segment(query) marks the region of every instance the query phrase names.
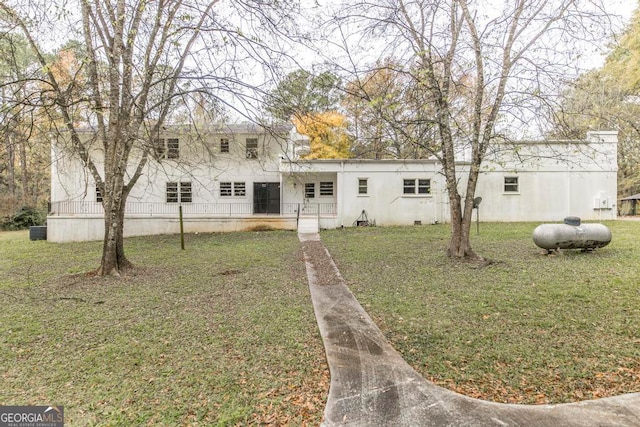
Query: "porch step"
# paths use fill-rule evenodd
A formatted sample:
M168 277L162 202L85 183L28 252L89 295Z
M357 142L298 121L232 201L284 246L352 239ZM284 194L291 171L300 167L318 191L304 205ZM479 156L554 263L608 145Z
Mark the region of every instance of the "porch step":
M300 216L298 223L298 234L304 234L319 233L319 221L317 216Z

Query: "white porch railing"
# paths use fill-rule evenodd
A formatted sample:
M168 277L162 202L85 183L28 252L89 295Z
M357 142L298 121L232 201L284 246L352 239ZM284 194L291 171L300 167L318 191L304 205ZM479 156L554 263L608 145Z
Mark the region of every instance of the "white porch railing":
M182 203L183 215L237 216L261 215L261 213L254 213L254 204L249 202L243 203ZM102 203L85 201L58 201L51 203L50 214L54 216L69 215L104 215ZM146 202L128 201L125 206L125 215L179 215L179 203ZM307 214L322 215L336 215L336 203L319 203L315 204L293 203L282 203L279 216L294 216Z

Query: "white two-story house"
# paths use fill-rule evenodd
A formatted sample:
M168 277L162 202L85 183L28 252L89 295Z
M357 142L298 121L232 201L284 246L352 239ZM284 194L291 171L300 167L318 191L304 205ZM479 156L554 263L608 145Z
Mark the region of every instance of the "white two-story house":
M149 162L127 200L124 230L125 236L179 233L179 212L181 208L185 232L211 232L262 229L296 229L300 216L316 218L321 229L356 225L364 212L369 220L379 225L409 225L449 221L449 206L441 166L437 160L304 160L300 156L308 152L308 140L295 132L291 125L266 129L250 124L212 126L204 132L196 132L189 126L168 128L156 141L155 158ZM617 132L591 132L584 141L558 141L524 142L492 151L484 164L475 196L482 196L480 211L482 221L560 221L567 216L578 216L585 220L613 219L616 215ZM66 154L60 141L54 141L52 151L51 211L47 221L47 239L58 242L102 239L104 226L101 198L92 177L78 159ZM465 182L468 165L462 158L458 165L461 183Z

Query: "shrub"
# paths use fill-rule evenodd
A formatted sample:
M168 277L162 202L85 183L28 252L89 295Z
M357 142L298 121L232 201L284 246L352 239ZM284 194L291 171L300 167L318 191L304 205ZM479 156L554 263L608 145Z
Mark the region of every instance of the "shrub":
M4 230L16 230L28 228L31 226L42 225L46 223L46 213L33 207L24 206L12 217L9 218L0 223L0 228Z

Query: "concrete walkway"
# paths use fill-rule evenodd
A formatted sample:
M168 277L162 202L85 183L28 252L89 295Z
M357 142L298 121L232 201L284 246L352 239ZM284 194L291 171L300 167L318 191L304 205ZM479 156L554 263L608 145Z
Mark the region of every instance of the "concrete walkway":
M426 380L410 367L392 347L346 286L328 252L321 246L319 234L298 234L304 248L311 297L325 349L331 376L330 389L324 415L324 426L530 426L544 427L573 426L640 426L640 392L616 397L570 404L554 405L514 405L494 403L470 398L439 387ZM326 255L325 260L317 260L319 252ZM326 274L328 264L335 274Z

